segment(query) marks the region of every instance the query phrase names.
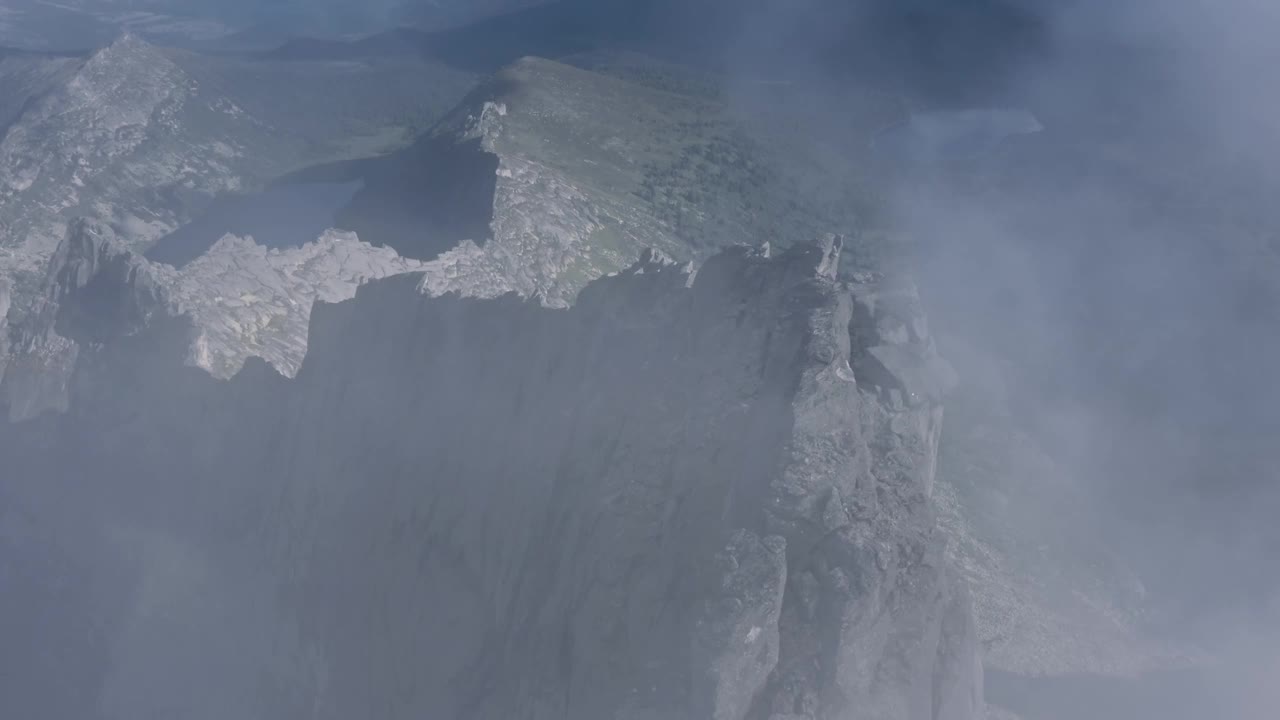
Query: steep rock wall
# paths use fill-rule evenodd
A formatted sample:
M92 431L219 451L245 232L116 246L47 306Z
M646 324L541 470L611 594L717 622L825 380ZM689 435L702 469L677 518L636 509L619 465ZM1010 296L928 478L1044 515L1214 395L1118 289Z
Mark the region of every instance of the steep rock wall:
M273 667L273 717L628 718L965 720L982 716L980 663L967 595L946 562L929 501L947 375L916 312L911 288L866 275L849 286L835 280L840 244L798 247L775 258L737 248L710 259L694 276L654 252L621 274L588 284L573 307L558 311L510 296L492 300L422 295L418 275L369 282L350 302L315 307L308 355L296 378L287 381L256 360L228 383L182 365L190 330L183 319L163 316L80 357L71 403L44 464L64 480L91 468L111 483L83 481L105 524L147 528L201 549L226 576L205 591L255 584L271 601L273 639L239 644L261 655L236 661ZM119 716L155 708L147 687L124 680L107 689ZM223 634L261 632L259 624L229 624ZM76 315L74 296L60 303L68 318ZM136 662L166 664L164 650ZM122 647L138 623L121 623Z

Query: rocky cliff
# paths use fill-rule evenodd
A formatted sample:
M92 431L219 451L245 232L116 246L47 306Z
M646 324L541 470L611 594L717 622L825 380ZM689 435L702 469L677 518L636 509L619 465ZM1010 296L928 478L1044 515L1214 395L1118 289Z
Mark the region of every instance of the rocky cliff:
M428 64L282 63L202 56L156 48L129 34L84 58L43 57L15 58L0 62L0 276L10 287L0 329L0 403L14 419L65 408L68 371L75 361L76 346L52 330L43 312L60 262L59 249L76 243L86 221L120 250L141 251L202 213L215 196L254 190L272 179L310 163L380 152L399 143L408 123L433 122L465 92L470 76ZM285 348L261 348L255 337L245 337L222 359L216 347L208 364L233 371L248 351L267 355L288 371L301 357ZM313 297L325 295L326 281L317 278L319 289L291 298L307 310ZM224 246L210 264L244 260L245 253ZM246 274L281 273L288 260L271 268L256 267ZM311 257L333 243L321 241Z
M117 652L136 651L105 683L115 717L143 717L164 702L184 703L189 717L219 717L248 694L260 700L248 716L343 718L358 716L467 718L977 718L983 713L979 651L965 587L948 565L932 511L931 492L948 368L935 354L911 286L867 273L836 281L840 244L803 245L777 256L735 248L712 258L695 274L657 254L584 288L572 308L556 310L509 295L491 300L422 294L418 275L368 282L351 301L315 307L309 351L295 379L286 379L254 359L229 382L183 365L193 327L189 318L154 313L110 341L94 343L71 321L92 279L59 303L60 327L82 343L69 414L15 427L2 439L37 486L42 475L70 485L117 536L163 538L163 547L199 548L200 562L141 561L149 592L115 626ZM155 693L148 676L181 681L158 627L219 627L201 662L200 687L222 686L221 701ZM95 312L127 318L147 280L99 271L119 292L93 294ZM21 439L24 432L57 438L43 450ZM254 608L226 620L227 607Z
M575 59L594 70L534 57L521 58L482 83L412 148L373 162L362 177L367 183L337 222L372 244L393 246L401 255L432 262L426 285L432 293L455 291L486 298L513 291L557 307L569 304L587 282L625 267L647 246L681 261L699 262L720 249L738 243L783 245L860 225L858 199L852 181L816 166L814 158L794 150L779 134L767 136L744 121L723 97L673 77L645 82L608 63L612 55Z

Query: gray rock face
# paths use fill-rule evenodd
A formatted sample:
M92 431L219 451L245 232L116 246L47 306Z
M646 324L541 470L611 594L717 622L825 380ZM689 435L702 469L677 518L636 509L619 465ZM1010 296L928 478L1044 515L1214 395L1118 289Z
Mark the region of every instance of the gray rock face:
M780 648L779 618L785 597L786 577L785 541L777 535L762 540L749 530L740 530L718 559L721 564L710 576L720 580L719 593L710 593L703 615L695 625L694 646L691 659L694 670L702 674L693 681L690 703L690 715L715 719L747 717L751 703L765 688L779 658Z
M644 248L655 248L682 262L700 262L719 250L737 243L785 245L856 224L848 202L833 202L801 181L818 173L814 167L755 139L722 99L667 91L604 73L528 56L508 66L480 86L430 131L429 142L449 149L450 161L436 155L416 162L428 168L455 161L463 167L497 165L491 193L488 228L435 255L423 285L434 294L456 291L483 298L513 291L557 307L568 305L587 282L627 267ZM393 172L386 186L401 188L405 172ZM445 185L462 182L463 171ZM363 191L372 198L379 188ZM429 172L420 183L431 183Z
M72 223L65 241L53 253L47 278L42 282L43 294L27 301L28 311L11 330L0 322L6 342L15 342L15 353L5 352L0 371L0 407L7 405L11 419L33 417L48 410L65 411L69 401L69 381L80 349L68 336L79 337L82 342L100 343L144 328L151 314L164 308L166 301L162 287L150 271L148 262L124 249L109 226L86 218Z
M247 142L265 142L266 132L225 99L201 94L196 84L160 52L133 37L129 35L85 60L64 83L33 99L0 141L0 226L6 235L0 243L0 271L27 286L38 280L49 258L64 238L70 219L86 215L126 230L132 243L145 244L172 229L178 217L154 196L157 189L182 187L193 192L217 192L242 188Z
M33 304L34 309L15 330L21 352L15 353L12 374L0 367L0 406L8 402L11 419L29 418L47 410L66 411L70 376L81 343L97 344L141 330L153 314L188 316L192 325L186 362L222 379L236 374L250 355L264 359L285 375L293 376L306 353L308 320L314 300L335 302L352 297L361 282L424 268L424 264L398 257L392 250L363 243L350 233L330 231L303 247L280 250L262 247L249 238L226 236L200 258L180 269L149 261L127 250L124 243L108 225L83 218L72 224L67 238L53 254L43 296Z
M135 332L146 326L152 313L163 309L166 301L163 289L144 260L121 248L109 227L82 219L73 225L67 241L58 248L53 261L45 312L57 314L52 324L61 336L79 337L83 342L100 343Z
M157 281L172 289L173 309L192 314L198 325L189 360L220 378L230 376L251 356L262 357L287 375L295 372L306 349L306 320L312 300L343 300L362 280L420 269L425 292L494 298L510 291L562 308L592 279L623 269L647 246L683 262L699 263L716 250L737 242L786 244L854 223L854 214L841 192L821 193L799 180L820 174L811 164L759 141L715 97L672 92L564 64L528 57L503 70L441 120L428 139L464 156L473 151L490 186L483 203L487 220L446 241L426 221L401 223L444 249L423 264L343 240L331 232L299 251L277 255L241 241L219 243L193 270L153 268ZM0 380L0 402L14 419L63 408L75 347L42 324L32 305L47 293L46 281L76 218L87 217L115 232L119 246L138 251L190 218L168 198L248 188L299 160L298 153L330 133L290 134L297 118L282 116L274 92L244 78L267 74L270 81L307 96L284 71L163 52L128 36L70 69L65 82L35 98L0 145L0 229L0 276L14 279L10 350L2 361L18 374ZM452 187L460 181L427 157L420 180ZM394 213L372 200L375 222L396 225ZM423 190L414 174L408 203L420 206ZM403 193L405 175L390 172L389 185ZM453 88L459 78L443 76L438 84ZM372 231L361 239L378 243Z
M0 248L0 278L9 285L9 305L0 319L0 406L19 419L66 406L66 383L77 349L52 329L44 312L64 258L58 253L76 242L85 220L110 237L113 252L140 251L192 219L212 196L249 190L308 163L380 152L406 130L386 118L403 116L432 120L455 102L468 84L468 76L429 65L395 66L272 63L214 58L157 49L129 34L86 58L0 59ZM241 284L253 285L264 271L278 277L267 284L299 290L289 297L303 309L291 313L257 310L296 332L289 338L248 325L242 333L207 333L215 340L200 359L211 372L230 374L248 354L259 354L287 371L295 369L305 343L306 312L314 298L336 300L345 297L327 292L334 283L351 287L362 263L335 269L338 279L311 277L318 287L303 291L289 279L289 259L265 258L242 274ZM290 257L327 255L335 266L354 253L329 252L332 238L321 238L314 247ZM223 248L205 266L245 261L244 248ZM396 265L394 258L357 251L377 267ZM183 312L193 305L189 293L178 292ZM157 271L156 282L188 280ZM346 108L315 118L337 101ZM218 346L218 339L235 340L231 347ZM414 83L396 82L417 75Z
M216 377L228 378L240 370L248 356L261 357L286 376L294 376L306 353L309 317L314 301L336 302L353 297L357 287L365 281L423 269L425 264L398 256L393 250L362 243L354 234L329 230L314 241L297 248L271 249L258 244L252 239L226 235L204 255L177 271L167 266L154 266L152 270L168 290L170 313L190 315L195 332L188 354L188 364L207 370Z
M25 417L65 407L68 372L75 359L75 345L56 335L42 317L52 290L49 283L60 264L58 253L77 242L84 225L78 218L89 218L95 227L120 229L123 242L142 246L174 228L181 212L162 200L166 190L211 193L241 188L242 173L232 167L244 159L246 148L231 137L260 141L266 133L252 125L235 106L201 94L195 84L161 53L131 35L58 72L56 79L27 98L0 138L0 272L13 285L9 314L10 352L0 383L0 406L7 405L12 417Z
M858 376L850 361L862 356L854 307L881 279L850 288L834 280L839 244L800 246L772 258L739 248L711 258L692 281L686 270L654 253L622 273L586 285L573 308L558 311L510 295L494 300L422 295L415 275L369 282L348 302L314 308L309 353L295 379L286 380L253 359L228 383L183 366L191 322L160 314L146 328L81 354L72 411L56 419L58 440L42 462L61 477L88 465L119 478L102 506L103 522L176 538L234 576L201 584L205 604L170 608L197 626L222 586L277 599L271 623L220 623L222 648L240 647L235 665L273 667L273 717L663 718L965 720L983 715L977 642L964 586L947 566L929 495L942 414L936 400ZM107 687L117 714L136 717L156 708L136 657L132 674ZM190 717L219 717L220 709L203 702ZM149 658L172 677L163 651ZM121 632L145 632L141 615ZM202 686L227 681L215 674L197 679ZM136 293L111 295L127 307ZM263 625L282 636L264 641Z

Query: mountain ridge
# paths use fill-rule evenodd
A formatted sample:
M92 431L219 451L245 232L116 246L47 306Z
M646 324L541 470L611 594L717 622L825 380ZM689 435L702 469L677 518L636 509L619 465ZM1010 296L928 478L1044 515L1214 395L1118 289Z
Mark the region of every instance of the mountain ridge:
M260 117L226 94L229 73L244 68L158 48L129 32L83 59L57 61L50 72L55 81L40 85L26 98L0 142L0 271L11 283L0 397L14 418L66 406L66 372L74 363L75 347L44 321L50 315L41 308L54 286L52 260L80 220L110 228L113 244L139 252L190 219L215 196L250 190L320 154L321 159L351 150L321 146L325 134L348 129L344 120L302 135L282 127L283 115ZM429 114L437 101L453 102L449 89L464 77L449 75L416 112ZM378 137L379 121L384 128L396 119L375 117L364 123ZM358 73L402 72L401 68L360 67ZM313 85L305 92L331 93L337 84ZM243 99L258 104L258 89L251 84ZM358 88L359 75L343 81ZM349 68L332 70L350 75Z
M144 504L104 498L98 507L112 523L175 546L200 546L216 568L239 556L234 582L211 582L209 599L167 606L186 626L208 624L224 588L281 598L268 623L277 639L226 627L223 641L240 650L239 663L281 679L280 710L344 717L362 706L389 718L431 715L594 717L838 718L857 707L902 720L969 719L981 714L981 668L965 587L947 565L928 500L942 413L938 400L913 391L912 379L938 364L929 336L902 330L910 289L868 274L852 286L837 279L841 240L835 237L776 253L737 247L711 257L696 274L653 251L621 273L590 282L567 310L510 295L493 299L423 295L413 274L365 283L348 302L317 305L311 317L312 349L291 381L253 360L229 382L182 365L190 322L158 313L80 357L74 411L60 417L54 448L4 449L50 471L87 462L122 473L110 494L142 492ZM109 297L131 307L137 275L102 267L111 293L73 289L61 305L66 333L82 341L74 319L80 303L115 316ZM145 658L128 673L107 679L107 692L121 708L156 706ZM163 619L139 606L126 614L121 648L131 647ZM191 582L160 565L142 569L162 588ZM897 346L901 360L872 372L879 346ZM239 675L222 671L203 682L238 684ZM199 461L181 480L163 469L189 466ZM362 593L324 592L354 582Z

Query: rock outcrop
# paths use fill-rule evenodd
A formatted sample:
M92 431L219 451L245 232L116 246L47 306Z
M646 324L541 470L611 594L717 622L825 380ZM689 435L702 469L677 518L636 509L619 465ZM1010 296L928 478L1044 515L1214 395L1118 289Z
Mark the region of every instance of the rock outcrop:
M68 479L90 466L113 482L89 484L105 525L138 528L195 548L228 578L201 582L198 602L165 608L199 627L221 591L272 598L270 622L220 622L218 652L240 647L236 667L270 666L272 717L644 718L966 720L983 716L979 652L965 585L949 567L929 498L942 416L937 396L919 389L945 386L945 364L938 360L905 286L868 274L850 286L835 279L840 246L836 240L776 255L734 248L708 260L695 275L658 253L583 288L574 306L560 311L511 295L489 300L421 293L419 275L367 282L350 302L317 305L311 316L310 350L295 378L287 380L256 359L225 383L184 365L191 320L158 313L140 330L81 352L70 412L55 419L57 440L45 452L14 442L5 451L39 455L24 465ZM107 684L117 714L137 717L157 708L143 668ZM899 368L863 377L857 370L884 346L911 360L908 380ZM141 610L119 630L126 637L159 620ZM220 709L205 703L191 717L217 717ZM109 295L130 308L137 291ZM203 687L224 681L215 674L198 678Z
M165 265L152 268L168 290L170 313L190 315L195 331L187 362L220 378L232 377L250 356L264 359L285 376L294 376L306 355L310 310L316 301L335 303L353 297L359 285L367 281L423 269L425 264L398 256L393 249L369 245L350 233L332 230L297 248L273 249L257 244L253 238L226 235L203 255L176 271Z
M109 225L82 218L71 224L66 238L53 253L41 296L27 300L27 310L11 330L0 322L5 341L14 343L14 353L5 352L0 364L0 405L12 419L30 418L46 411L66 411L69 401L69 383L81 346L69 338L96 345L136 332L147 325L153 313L166 311L168 301L162 282L144 259L126 250Z
M293 376L306 353L308 319L314 301L336 302L352 297L357 287L365 281L426 268L425 264L399 257L392 249L373 247L350 234L333 230L298 248L270 249L245 238L227 235L197 260L179 269L150 261L129 251L125 242L106 224L82 218L71 225L67 238L52 255L44 292L12 334L19 352L0 354L1 361L12 359L11 373L0 365L0 407L6 406L11 419L31 418L45 411L67 410L69 383L81 343L100 344L145 328L153 314L189 316L191 327L186 362L224 380L236 374L250 355L264 359L284 375ZM1 343L11 339L5 325L0 323Z
M488 78L411 149L370 163L365 186L338 222L371 243L391 245L403 256L433 261L425 286L433 293L456 291L483 298L513 291L553 306L566 306L589 281L627 267L644 248L655 248L682 262L698 262L732 244L790 243L855 225L857 213L844 182L805 156L748 126L721 97L693 92L678 83L662 88L555 61L526 56Z
M76 242L82 218L120 232L122 239L136 249L162 236L186 218L188 210L176 199L236 190L245 186L257 162L251 149L296 146L251 120L232 102L202 89L159 50L128 34L65 71L59 82L28 98L0 140L0 271L13 285L9 318L9 350L0 379L0 406L7 405L11 416L19 418L65 407L65 386L77 352L74 344L54 335L41 316L52 287L47 283L58 269L58 250Z
M395 123L434 121L465 92L470 76L430 65L359 63L336 69L333 63L296 64L201 56L154 47L129 34L83 58L14 59L0 63L0 174L0 278L9 285L9 305L0 319L0 403L16 419L65 408L65 388L77 349L74 344L53 335L41 316L60 262L59 249L67 246L86 221L112 234L115 249L140 251L201 214L214 196L249 191L305 164L380 152L408 129ZM287 369L301 358L289 348L254 346L252 336L220 358L221 348L212 348L210 364L232 372L247 353L258 351ZM290 102L280 102L280 88L288 88ZM312 297L294 298L307 309ZM357 110L335 109L335 103Z

